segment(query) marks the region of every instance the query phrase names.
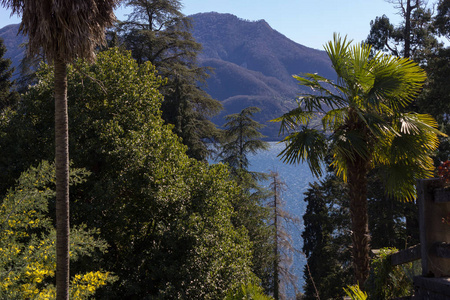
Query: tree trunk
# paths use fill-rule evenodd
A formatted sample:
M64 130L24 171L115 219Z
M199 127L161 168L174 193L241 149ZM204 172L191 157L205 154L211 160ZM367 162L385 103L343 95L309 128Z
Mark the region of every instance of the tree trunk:
M279 287L280 283L279 276L279 268L280 260L278 246L279 239L278 236L279 229L278 226L278 212L277 205L279 200L278 199L277 183L277 179L274 175L273 187L274 197L274 226L275 230L274 243L274 253L275 257L274 262L274 279L273 277L274 285L274 291L273 295L275 300L279 300Z
M54 87L55 107L55 157L56 179L56 280L56 300L69 300L69 230L70 226L69 221L69 162L68 139L68 120L67 97L67 71L65 62L58 59L54 61L55 83Z
M406 3L405 21L404 38L404 55L405 59L410 57L411 31L411 21L410 21L412 9L413 8L411 5L411 0L407 0Z
M348 162L348 181L350 204L350 212L352 225L353 261L354 270L355 274L355 278L361 289L363 289L364 284L368 277L370 267L369 263L370 237L368 226L367 197L367 174L369 167L368 160L357 156L355 160Z

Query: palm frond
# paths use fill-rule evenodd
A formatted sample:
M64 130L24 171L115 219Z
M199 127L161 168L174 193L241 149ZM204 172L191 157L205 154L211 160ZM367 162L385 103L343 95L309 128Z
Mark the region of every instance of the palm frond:
M308 73L302 76L296 75L292 75L298 82L299 80L299 84L310 88L314 93L312 94L304 94L299 97L300 101L305 108L305 110L316 111L322 111L327 108L324 105L330 108L337 108L345 104L346 102L345 98L333 92L333 90L338 91L342 94L345 90L345 88L334 83L330 80L316 74Z
M375 59L379 62L373 66L373 72L375 79L373 86L368 95L372 101L376 99L383 102L390 107L395 110L402 108L409 104L417 95L420 91L423 84L426 78L426 74L424 70L413 61L405 58L398 58L378 53Z
M300 163L306 161L313 175L319 178L322 174L322 167L321 163L324 159L327 153L327 143L325 135L317 130L304 127L298 132L296 132L288 136L283 141L286 145L285 149L277 156L282 157L283 162L291 164Z
M344 123L348 115L348 108L341 108L337 109L329 110L322 118L322 124L324 129L326 130L330 129L331 130L336 129Z
M312 111L306 111L299 105L298 107L284 114L280 117L272 120L269 122L281 122L279 134L282 135L286 132L288 133L292 131L297 129L299 125L305 125L309 123L316 115L316 113Z
M52 0L29 1L19 0L2 0L2 4L7 7L12 8L13 12L23 16L19 31L29 36L28 48L28 52L30 56L38 55L42 49L49 61L57 59L63 60L65 62L72 62L76 57L84 58L91 61L95 58L95 47L104 43L105 37L105 28L113 25L115 18L113 10L119 4L120 0L80 0L74 1Z

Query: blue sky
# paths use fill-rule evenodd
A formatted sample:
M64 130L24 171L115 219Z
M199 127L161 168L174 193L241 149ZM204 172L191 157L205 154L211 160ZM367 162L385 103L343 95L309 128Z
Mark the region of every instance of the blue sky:
M333 32L337 32L358 42L366 38L370 29L370 21L381 15L386 14L395 25L401 21L393 5L382 0L283 0L279 1L265 0L182 0L183 8L182 12L187 15L203 12L209 12L232 13L240 18L254 21L262 19L267 21L271 27L298 43L312 48L323 49L323 45L332 38ZM16 17L9 19L10 11L0 6L0 28L10 24L20 23L20 19ZM121 20L126 19L126 9L120 7L115 14Z

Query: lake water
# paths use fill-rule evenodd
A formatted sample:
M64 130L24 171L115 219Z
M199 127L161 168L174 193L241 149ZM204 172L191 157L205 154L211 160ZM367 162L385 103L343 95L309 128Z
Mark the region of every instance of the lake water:
M269 151L262 151L254 155L248 156L250 164L249 170L253 171L269 173L271 171L275 171L279 173L280 179L286 183L286 191L283 191L282 198L285 203L285 210L289 212L292 216L297 217L300 221L298 226L289 226L288 228L293 239L294 246L297 250L301 251L303 244L301 236L303 229L303 215L306 210L306 204L304 201L304 193L309 188L309 183L318 180L312 176L307 164L291 165L283 163L277 155L284 149L284 143L271 142ZM302 292L304 283L303 274L303 270L306 259L300 252L294 255L294 263L293 268L294 274L298 277L297 284L297 288ZM264 182L263 185L268 187L271 182ZM289 299L293 299L291 289Z

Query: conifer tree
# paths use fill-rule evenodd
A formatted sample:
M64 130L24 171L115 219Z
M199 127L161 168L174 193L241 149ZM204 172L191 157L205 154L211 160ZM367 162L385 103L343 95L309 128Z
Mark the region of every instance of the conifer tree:
M264 136L258 131L265 126L252 119L253 114L258 112L261 110L256 107L247 107L239 113L228 115L224 118L228 121L224 126L225 128L221 144L221 150L219 154L221 161L228 164L234 174L239 170L248 170L249 165L248 156L250 154L255 154L259 151L268 149L268 143L261 140Z
M259 184L259 180L266 179L266 174L250 171L250 166L248 156L262 150L268 149L269 144L261 140L263 136L259 131L263 126L251 118L254 113L259 112L259 108L255 107L249 107L244 109L239 113L229 115L225 117L228 122L224 126L223 134L221 138L219 152L216 158L228 166L233 180L235 180L241 189L240 196L234 200L234 208L236 212L234 223L236 227L244 227L248 230L250 239L253 243L253 271L261 280L266 293L273 293L273 265L274 261L273 248L273 228L267 225L270 220L270 210L263 205L270 196L270 192Z
M389 53L395 56L409 58L413 59L419 63L425 59L424 53L440 47L440 45L433 34L434 28L432 21L432 10L428 8L425 1L419 0L385 0L393 4L402 18L402 23L397 26L391 24L389 18L385 15L378 17L370 23L371 27L370 33L365 43L372 45L374 50L381 50Z
M205 159L209 154L206 144L207 139L212 140L217 138L219 132L209 118L217 114L222 108L220 102L211 98L200 86L205 83L207 75L206 70L198 66L196 60L197 54L201 49L201 45L195 41L190 31L192 26L190 20L180 12L182 6L179 0L127 0L126 5L132 9L127 20L119 24L119 33L127 49L131 50L134 58L140 63L150 61L156 68L161 76L167 79L167 83L160 89L165 98L162 106L163 118L167 123L174 125L174 130L182 139L184 144L188 146L188 155L197 159Z
M10 69L11 63L11 59L5 59L4 56L7 50L3 42L3 39L0 38L0 112L6 108L16 104L19 100L19 96L17 92L13 91L12 90L13 83L11 79L14 69Z

